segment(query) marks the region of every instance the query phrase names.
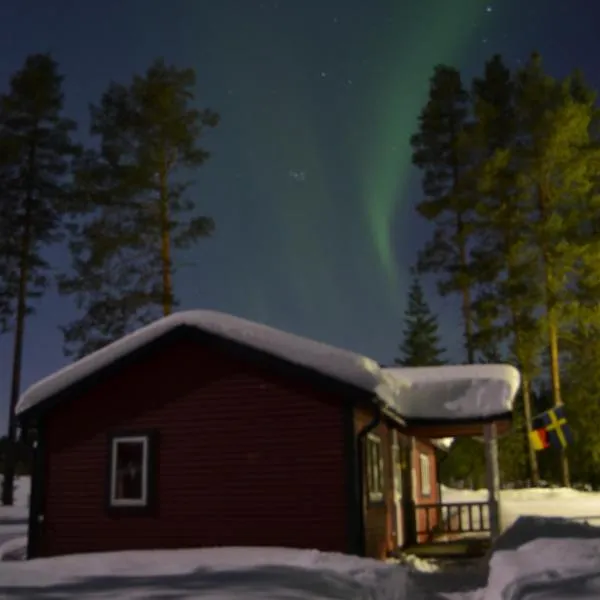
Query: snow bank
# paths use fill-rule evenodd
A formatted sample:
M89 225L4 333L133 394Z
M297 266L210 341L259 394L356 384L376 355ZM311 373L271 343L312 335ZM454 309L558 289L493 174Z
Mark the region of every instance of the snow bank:
M117 600L164 598L198 598L220 600L244 598L314 600L336 599L407 600L559 600L600 597L600 529L567 521L526 517L520 519L497 540L488 565L482 561L469 563L452 570L422 568L421 572L404 564L388 564L373 560L315 551L280 548L228 548L172 551L154 551L77 555L15 563L0 563L0 597L13 598L45 597L72 600L83 598L109 598Z
M406 598L407 569L371 560L334 554L276 548L222 548L197 550L129 552L103 554L78 555L16 563L0 563L0 597L27 598L46 595L63 599L98 598L125 599L174 598L196 598L225 600L236 598L279 599Z
M487 588L480 596L484 600L522 600L529 599L564 600L572 598L600 598L600 528L584 525L563 519L545 519L533 517L521 517L497 540L490 562L490 570Z
M12 536L2 543L0 545L0 561L21 561L26 559L27 553L26 551L27 547L27 536L13 537Z
M119 600L162 598L199 598L221 600L243 598L312 600L362 598L374 600L532 600L559 600L600 597L600 528L563 519L526 516L517 519L494 543L489 561L466 562L452 569L442 568L433 561L420 561L407 556L394 564L331 553L281 548L227 548L171 551L153 551L76 555L22 562L0 562L0 597L13 598L51 597L72 600L83 598L108 598ZM505 490L503 495L523 504L541 505L540 496L549 504L560 506L566 516L586 493L569 490ZM18 559L25 543L22 537L3 544L0 549L13 559ZM483 495L482 491L468 492L444 489L445 495L474 499ZM600 494L591 494L597 501Z

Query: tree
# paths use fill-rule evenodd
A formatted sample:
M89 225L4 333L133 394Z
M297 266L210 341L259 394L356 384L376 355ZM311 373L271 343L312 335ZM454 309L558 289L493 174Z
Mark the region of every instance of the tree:
M400 347L401 356L395 359L396 365L409 366L434 366L444 364L443 355L445 351L441 346L438 323L427 302L418 276L413 271L413 278L408 297L408 306L405 312L405 326L403 334L403 341Z
M1 136L0 137L0 175L0 223L0 334L5 333L10 329L14 316L14 304L12 295L15 270L14 249L17 245L14 239L14 233L11 229L11 219L12 206L10 200L5 194L10 182L10 170L8 164L9 150Z
M473 209L473 201L465 176L470 169L471 154L466 143L465 131L468 125L469 97L463 87L460 74L456 69L446 66L437 66L431 80L429 98L419 117L419 130L411 139L413 150L413 163L423 172L422 187L425 198L417 204L417 212L434 225L433 236L419 255L419 271L441 274L439 290L442 295L458 293L461 298L466 353L468 363L475 363L475 351L473 343L472 292L473 277L469 265L468 243L472 232L470 221Z
M528 64L517 73L515 101L519 142L512 148L512 159L518 166L518 186L525 203L527 219L520 233L536 251L537 281L543 293L544 323L548 347L550 372L554 406L562 404L559 339L561 328L569 321L572 290L568 283L571 278L577 275L577 267L588 249L581 235L581 208L591 193L598 168L598 150L591 142L590 133L596 110L590 97L586 98L579 84L571 78L559 82L544 74L540 55L534 54ZM566 452L562 451L561 466L563 485L570 486L569 466Z
M575 469L572 476L580 482L585 481L597 487L600 483L600 433L595 425L600 418L600 343L600 278L598 273L600 262L600 180L595 176L595 184L590 193L582 198L581 215L585 216L580 222L579 231L586 250L581 254L572 286L572 298L569 304L571 319L560 333L564 367L562 371L562 391L567 399L568 408L567 417L575 436L575 442L568 451ZM574 100L586 104L595 102L595 95L587 86L580 73L576 72L571 76L571 94ZM598 109L596 110L590 127L591 145L596 148L600 145Z
M129 85L111 84L98 105L91 108L91 133L100 140L100 151L88 153L78 170L77 179L81 197L85 199L82 205L83 223L74 226L71 245L74 275L60 278L61 293L74 295L78 307L84 311L83 316L63 328L66 354L80 357L105 345L135 328L171 311L177 302L173 288L173 250L189 247L194 242L213 233L213 220L205 216L190 216L198 202L185 196L190 183L182 180L182 172L202 165L210 156L198 143L206 128L216 126L220 119L214 111L193 109L195 75L192 69L178 69L157 59L142 77L136 76Z
M517 142L517 124L515 104L515 85L509 69L504 64L501 57L497 55L485 64L484 78L474 78L472 96L474 104L475 123L472 129L473 144L477 149L478 162L473 171L479 196L476 213L476 246L472 251L474 269L480 284L473 306L474 317L479 326L474 337L475 343L487 358L503 344L508 344L514 362L518 364L522 377L522 407L526 431L531 431L531 405L530 390L531 382L537 374L537 360L541 347L539 328L534 314L542 300L539 288L530 284L535 278L535 249L520 235L529 213L523 209L523 199L517 186L518 164L512 159L511 150ZM528 450L531 478L535 486L540 479L536 453L530 443ZM504 452L511 452L510 443L504 442ZM513 437L519 448L521 444L521 437Z
M33 310L27 299L41 297L48 285L48 264L42 255L43 248L61 239L63 216L70 206L70 189L69 176L71 160L79 150L70 138L76 124L63 116L62 76L58 73L58 65L48 53L28 56L22 69L11 77L9 91L0 99L0 146L4 151L0 160L2 175L2 221L3 233L10 232L3 242L3 266L10 271L4 282L5 315L15 315L14 332L14 349L8 423L8 440L5 458L2 503L9 506L13 501L13 484L15 469L15 447L16 430L14 408L19 397L24 334L26 318Z

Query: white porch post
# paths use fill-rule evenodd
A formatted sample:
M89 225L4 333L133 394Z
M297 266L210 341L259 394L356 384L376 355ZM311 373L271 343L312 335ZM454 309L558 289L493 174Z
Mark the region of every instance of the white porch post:
M488 491L490 529L492 541L496 539L500 533L500 483L498 453L498 445L496 431L496 426L494 423L484 424L484 438L486 469L486 480Z

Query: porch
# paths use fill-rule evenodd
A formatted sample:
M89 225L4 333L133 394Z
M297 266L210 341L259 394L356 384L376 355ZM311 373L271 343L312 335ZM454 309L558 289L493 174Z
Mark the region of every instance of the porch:
M388 373L409 386L410 393L402 412L406 427L406 433L414 438L434 440L467 437L479 439L484 446L487 501L444 502L442 497L433 502L418 502L413 493L397 494L398 514L402 513L404 536L399 552L425 556L465 557L483 555L500 533L500 480L498 458L498 437L509 432L512 420L513 402L520 385L520 377L517 370L507 365L463 365L459 366L393 368L385 369Z
M413 504L411 519L416 525L411 540L399 551L423 558L435 558L440 557L453 558L462 557L466 558L483 556L491 546L492 538L492 532L490 522L490 506L489 501L460 502L427 504Z
M432 439L447 437L474 437L480 439L484 446L486 465L486 479L488 498L484 501L444 501L440 494L440 502L417 503L413 501L404 503L405 526L406 536L404 545L398 549L398 553L411 554L424 558L470 558L484 556L500 533L500 506L499 502L500 484L498 460L498 434L499 430L503 433L508 430L508 422L495 422L488 423L452 424L416 427L410 428L421 436L427 432Z

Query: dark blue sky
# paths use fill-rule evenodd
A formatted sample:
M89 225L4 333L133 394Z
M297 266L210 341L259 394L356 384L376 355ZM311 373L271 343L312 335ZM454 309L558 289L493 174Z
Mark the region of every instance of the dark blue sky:
M418 0L102 0L22 0L0 3L0 85L4 87L11 73L20 67L28 53L51 51L66 77L66 113L80 122L82 141L87 141L87 105L98 100L111 78L125 83L134 73L142 73L156 56L197 71L197 101L222 113L222 124L205 139L213 158L197 174L193 196L199 210L216 218L216 235L179 259L182 266L175 283L184 308L215 308L391 361L400 336L408 270L429 230L411 211L420 194L418 176L410 167L409 142L434 64L444 62L458 66L469 79L493 53L500 52L515 67L535 49L541 52L551 73L564 76L573 67L582 67L591 82L600 88L600 38L597 34L600 6L591 0ZM74 317L73 303L51 292L39 303L38 314L27 321L23 388L65 364L59 327ZM448 347L459 360L460 328L456 304L439 300L428 282L432 306L440 312ZM13 341L8 334L0 339L0 426L4 429ZM66 250L54 247L48 254L57 270L68 268Z

